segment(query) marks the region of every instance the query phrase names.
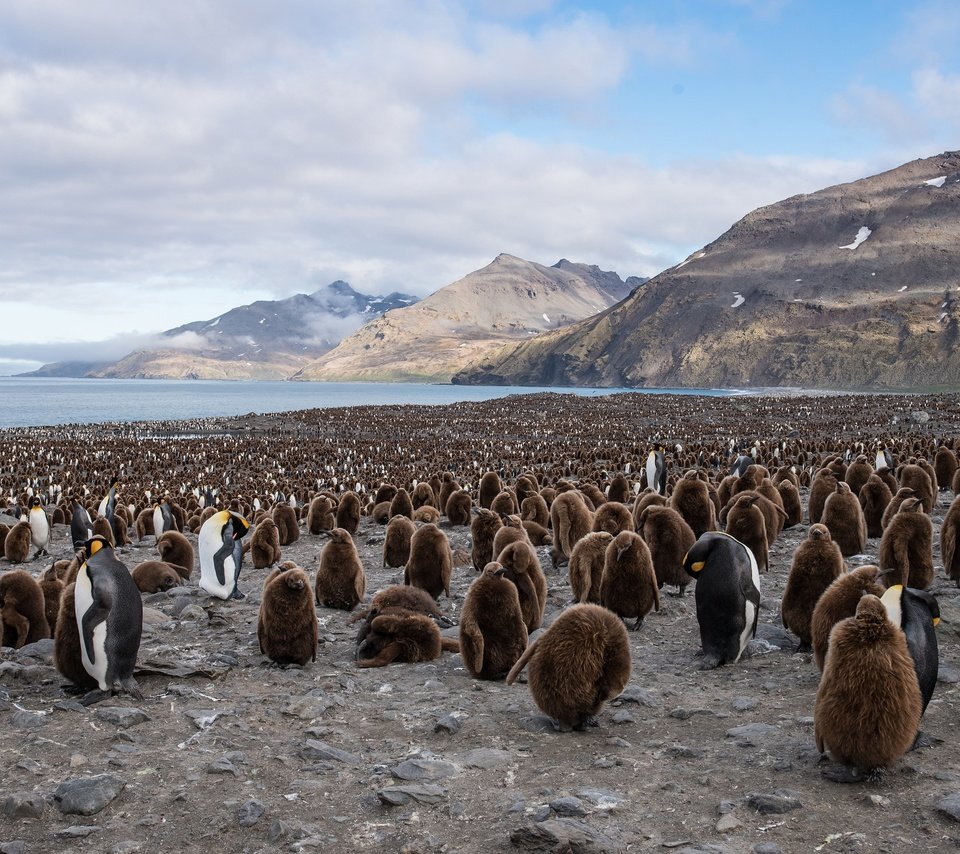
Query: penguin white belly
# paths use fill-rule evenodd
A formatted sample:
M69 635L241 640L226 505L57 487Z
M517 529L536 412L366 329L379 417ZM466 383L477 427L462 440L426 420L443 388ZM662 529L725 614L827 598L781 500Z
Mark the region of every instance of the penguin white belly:
M29 522L31 531L32 543L39 548L44 548L48 545L50 538L50 530L46 515L42 510L31 510Z
M748 643L753 631L753 624L757 612L754 603L747 599L744 606L745 625L740 637L740 649L734 663L739 660ZM759 593L760 587L758 564L755 557L751 549L743 543L740 543L746 551L750 561L752 580L755 587Z
M93 605L92 585L87 572L78 573L75 589L75 608L78 631L80 639L81 657L84 668L90 676L96 680L100 689L106 691L111 687L106 684L106 676L108 664L105 644L106 640L107 627L105 619L94 628L92 636L92 644L95 660L91 661L88 655L87 646L84 639L83 617Z
M220 584L216 574L212 556L209 557L207 562L201 561L201 578L199 587L209 594L226 600L233 591L235 585L236 567L232 554L224 559L224 584Z
M98 506L98 513L100 516L104 516L106 512L107 507L109 500L109 494L103 498Z
M876 456L875 461L875 468L877 471L881 471L887 468L887 465L885 457L882 451L879 451Z
M648 456L646 466L647 486L652 488L659 493L659 487L656 481L656 460L654 454L651 452Z
M163 532L163 515L158 506L153 513L153 518L154 532L156 537L160 537Z

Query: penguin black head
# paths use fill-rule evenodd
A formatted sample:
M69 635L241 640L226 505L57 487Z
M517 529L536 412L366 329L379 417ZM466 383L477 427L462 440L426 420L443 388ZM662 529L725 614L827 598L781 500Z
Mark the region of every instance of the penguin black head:
M86 561L91 558L103 548L110 548L109 541L101 535L97 535L85 541L81 550Z
M250 525L243 517L238 514L232 514L232 518L234 523L233 532L232 536L234 540L240 540L250 531Z
M683 558L682 566L688 574L696 578L703 569L714 547L719 540L727 535L715 532L706 532L700 537Z
M35 495L31 500L31 507L41 507L41 502L39 496Z

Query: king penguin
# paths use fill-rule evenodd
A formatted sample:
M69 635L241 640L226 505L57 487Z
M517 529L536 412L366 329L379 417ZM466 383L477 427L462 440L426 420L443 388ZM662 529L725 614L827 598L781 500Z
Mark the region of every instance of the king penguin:
M666 466L662 446L658 445L653 449L651 449L648 455L646 465L647 485L652 488L660 495L666 495Z
M704 657L699 669L712 669L726 662L735 663L739 660L750 638L755 635L760 603L760 590L758 564L750 549L734 537L718 532L706 532L701 536L683 559L683 568L697 580L695 591L696 609Z
M96 536L84 544L86 559L78 570L74 594L75 611L80 641L83 667L97 683L98 689L87 694L81 702L85 705L95 703L121 688L137 699L144 699L133 675L141 638L143 609L140 593L127 567L116 558L114 551L103 537Z
M98 507L98 515L105 517L108 521L112 520L115 511L116 499L116 491L119 484L119 478L114 478L111 482L107 495L102 499Z
M89 514L85 507L76 499L74 499L70 525L72 543L75 551L83 547L85 542L93 537L92 522Z
M155 537L159 538L164 533L174 528L173 517L166 497L154 505L153 520Z
M917 674L921 697L921 716L925 710L932 697L938 679L939 659L938 643L934 627L939 623L940 610L936 597L927 591L896 584L887 589L881 598L891 622L901 627L906 637L908 648Z
M31 506L29 514L29 521L32 542L37 548L34 558L47 554L50 543L51 531L48 518L42 507L39 496L35 495L31 500Z
M250 526L242 516L226 509L210 516L201 527L198 538L201 575L199 587L210 594L222 599L241 599L245 596L239 591L238 582L243 556L242 538L248 533Z

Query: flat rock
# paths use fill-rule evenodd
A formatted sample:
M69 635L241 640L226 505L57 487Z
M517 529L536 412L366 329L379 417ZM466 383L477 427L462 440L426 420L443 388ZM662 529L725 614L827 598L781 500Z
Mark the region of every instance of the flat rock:
M11 717L11 724L14 728L27 730L32 729L38 729L47 725L47 721L43 715L25 710L19 710L14 711Z
M796 649L799 642L797 638L781 627L770 623L759 623L757 627L756 638L782 650L788 650L792 651Z
M960 822L960 792L955 792L939 800L936 805L936 809L941 813L956 821Z
M398 806L407 804L414 801L424 804L437 804L446 796L446 790L439 786L428 784L411 784L385 787L377 791L378 798L384 803L391 806Z
M16 659L21 660L27 658L32 658L40 660L44 663L52 665L54 653L54 640L51 638L45 638L25 645L16 651Z
M612 854L623 850L622 846L612 838L592 828L584 822L569 818L554 818L516 829L510 835L510 841L514 846L528 851L548 853L559 852L577 852L577 854Z
M122 729L126 729L149 720L149 716L139 708L131 707L108 706L110 707L98 707L95 712L95 717L99 720Z
M463 766L468 768L489 769L507 766L515 760L513 754L505 750L489 748L478 748L466 752L457 759Z
M579 798L571 796L566 796L550 800L549 805L550 809L555 813L560 816L581 817L587 815L587 810L583 803Z
M799 808L802 806L798 793L792 790L782 789L776 789L771 792L762 793L758 792L751 792L746 795L745 801L751 808L764 815L773 814L783 814Z
M617 809L627 802L627 798L620 793L608 790L591 788L584 788L576 792L577 797L589 803L598 810L605 811L612 811Z
M56 832L56 837L67 839L74 838L84 838L95 833L101 832L101 828L97 826L82 826L74 825L62 829Z
M250 799L243 802L238 809L238 822L241 827L251 827L257 824L263 816L265 812L265 806L259 801L255 799Z
M635 686L628 685L620 695L610 702L613 704L622 703L635 703L648 708L653 708L659 705L659 700L656 695L646 689Z
M36 818L41 817L45 806L45 800L40 794L33 792L14 792L3 799L2 806L2 812L9 819Z
M436 780L451 776L456 773L456 767L450 761L418 758L403 761L391 770L391 774L399 780L419 782Z
M772 737L779 732L778 727L769 724L761 723L750 723L735 727L727 731L726 737L734 739L738 746L754 746Z
M310 760L326 760L335 761L354 766L360 764L360 756L335 747L323 741L314 739L308 739L304 747L300 749L299 754L302 758Z
M54 801L63 814L93 815L101 811L123 791L125 783L110 773L89 777L79 778L61 783L53 793Z

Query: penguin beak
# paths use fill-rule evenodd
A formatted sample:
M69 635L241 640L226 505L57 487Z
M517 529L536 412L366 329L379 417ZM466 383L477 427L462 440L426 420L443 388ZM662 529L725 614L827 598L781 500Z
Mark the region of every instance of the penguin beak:
M504 576L507 570L506 569L501 567L501 568L495 571L494 574L495 576L500 577Z

